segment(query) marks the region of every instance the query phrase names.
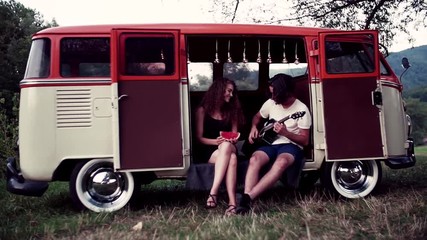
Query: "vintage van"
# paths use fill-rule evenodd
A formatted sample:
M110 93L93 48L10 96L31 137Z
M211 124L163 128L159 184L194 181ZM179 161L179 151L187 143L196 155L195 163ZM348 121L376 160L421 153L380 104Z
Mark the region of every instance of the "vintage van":
M330 29L264 25L212 24L140 24L136 25L107 25L58 27L42 30L33 36L25 77L20 83L19 157L7 159L7 188L11 193L34 196L42 195L51 181L69 181L71 195L77 206L95 211L115 211L125 206L140 185L158 179L188 179L188 174L200 168L213 168L208 164L200 163L194 137L194 111L205 92L215 78L225 76L236 82L247 123L267 98L268 79L278 73L285 73L295 78L297 89L296 96L309 107L313 120L310 143L305 149L305 161L299 181L299 185L313 185L319 178L325 187L346 198L366 197L381 182L382 162L394 169L413 166L415 162L413 141L409 138L411 123L402 100L402 84L379 51L378 35L377 31L338 31ZM242 130L238 147L244 146L250 130L248 126ZM249 158L245 151L239 151L240 169Z

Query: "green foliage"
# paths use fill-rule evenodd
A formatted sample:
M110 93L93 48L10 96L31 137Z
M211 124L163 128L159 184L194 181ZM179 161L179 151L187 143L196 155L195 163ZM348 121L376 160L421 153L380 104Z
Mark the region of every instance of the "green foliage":
M0 67L0 89L6 89L15 92L19 92L19 81L23 78L25 71L26 63L31 43L31 36L38 31L48 27L57 25L55 21L51 23L45 23L39 13L32 9L27 8L23 5L13 0L3 1L0 1Z
M415 152L416 156L427 156L427 145L423 145L425 146L419 146L415 148Z
M387 57L387 61L390 65L399 78L402 74L404 70L401 64L402 57L407 57L409 61L411 66L404 74L401 79L404 87L404 96L407 97L414 94L415 96L411 97L420 98L422 101L427 102L427 96L425 88L427 87L427 45L408 49L398 52L392 53Z
M423 102L418 98L408 98L407 100L406 98L406 103L407 113L410 115L412 123L413 130L412 131L412 136L414 139L415 144L418 145L423 144L423 138L427 136L427 102Z
M13 93L2 91L0 93L0 178L4 178L3 173L5 170L5 165L6 165L4 160L8 157L17 157L16 148L17 150L18 133L19 101L19 93ZM3 107L10 104L11 108ZM8 113L7 109L11 109Z

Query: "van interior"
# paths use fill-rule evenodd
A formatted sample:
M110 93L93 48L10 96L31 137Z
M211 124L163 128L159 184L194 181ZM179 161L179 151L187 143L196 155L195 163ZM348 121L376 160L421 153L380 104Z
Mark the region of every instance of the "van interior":
M250 147L246 148L252 117L257 113L262 105L269 97L268 79L279 73L285 73L295 78L296 84L296 96L311 109L308 81L308 66L305 43L302 38L292 37L274 36L268 37L262 36L229 36L225 35L205 36L187 36L187 57L191 112L192 129L195 129L195 121L194 114L204 94L214 80L219 77L226 77L235 81L246 122L245 126L239 130L241 134L239 141L239 156L246 159L250 158ZM311 159L312 151L310 145L305 149L306 159ZM192 136L192 145L197 144L194 130ZM192 156L198 156L196 147L192 147L193 151ZM206 162L206 160L194 158L192 162Z

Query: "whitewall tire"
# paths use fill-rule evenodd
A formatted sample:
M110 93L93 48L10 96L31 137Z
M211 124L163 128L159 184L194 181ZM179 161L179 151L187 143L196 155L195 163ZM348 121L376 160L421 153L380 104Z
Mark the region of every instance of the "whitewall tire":
M346 198L350 198L351 199L364 197L368 195L380 184L382 175L381 163L374 160L364 160L362 161L338 161L325 163L321 179L323 185L330 190Z
M133 175L128 172L118 172L114 171L112 159L96 159L86 162L82 162L76 165L72 173L70 181L70 193L74 203L78 209L83 209L85 208L95 212L111 212L116 211L124 207L130 200L133 194L135 185Z

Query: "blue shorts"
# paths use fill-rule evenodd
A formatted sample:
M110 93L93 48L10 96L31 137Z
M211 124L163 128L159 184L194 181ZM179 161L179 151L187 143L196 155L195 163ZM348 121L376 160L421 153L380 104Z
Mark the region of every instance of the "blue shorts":
M260 147L257 151L261 151L265 152L268 156L270 162L274 162L276 160L277 156L283 153L287 153L292 155L294 158L294 162L301 161L303 158L303 150L298 147L297 145L290 143L284 143L286 144L269 145Z

